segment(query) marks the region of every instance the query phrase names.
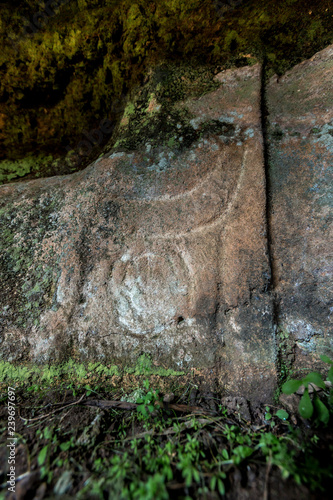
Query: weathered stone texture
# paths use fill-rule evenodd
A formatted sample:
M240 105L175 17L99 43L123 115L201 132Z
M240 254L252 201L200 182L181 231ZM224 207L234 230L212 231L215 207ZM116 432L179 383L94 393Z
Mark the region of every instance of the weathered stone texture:
M295 368L313 366L319 355L324 353L332 356L332 330L333 302L332 298L333 244L332 218L333 116L333 47L330 46L307 61L295 67L280 79L272 78L267 88L269 119L269 161L271 194L270 213L272 236L272 254L274 285L277 296L277 311L279 326L288 332L296 343L296 359Z
M218 74L219 88L201 97L177 104L179 112L188 110L192 129L203 133L191 145L175 153L167 144L128 153L119 151L99 160L83 171L70 176L34 181L1 187L1 220L3 227L1 266L2 293L1 298L2 357L13 359L25 357L39 361L62 359L70 355L78 355L82 358L109 359L123 363L133 363L142 352L151 353L156 362L179 368L208 368L227 390L258 401L270 397L276 382L274 336L271 299L267 292L270 276L269 260L267 255L265 177L260 116L260 66L255 66Z
M261 127L261 77L259 65L222 72L216 76L217 87L198 98L192 98L164 107L150 88L141 94L141 114L135 115L135 105L128 107L120 126L117 148L81 172L74 175L0 186L0 351L2 359L43 361L62 360L74 355L83 359L98 359L126 365L134 364L142 353L151 353L155 363L178 369L191 368L205 369L210 381L218 382L229 394L258 402L270 401L276 385L276 328L287 330L296 346L296 367L314 366L319 354L332 352L332 161L333 149L332 64L333 48L329 47L278 80L273 77L266 88L268 119L269 200L267 206L263 139ZM129 136L140 119L150 135L147 142L140 140L140 129L136 129L135 140ZM168 119L169 108L171 117L164 142L161 121ZM127 144L138 144L132 151Z

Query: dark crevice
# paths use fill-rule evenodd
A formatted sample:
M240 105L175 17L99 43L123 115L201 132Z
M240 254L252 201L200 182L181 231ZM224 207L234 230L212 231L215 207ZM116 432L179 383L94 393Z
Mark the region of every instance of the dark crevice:
M271 214L271 194L272 190L269 167L269 150L268 127L268 116L269 114L266 97L266 84L267 80L266 65L267 63L265 57L262 64L261 77L261 100L260 98L261 106L261 124L263 140L263 151L266 188L266 214L267 236L267 246L270 270L270 275L268 287L268 291L274 292L275 284L275 276L273 259L272 254Z
M272 222L271 218L272 208L272 184L269 166L269 152L268 121L269 113L266 94L267 76L267 61L265 56L262 63L261 78L261 94L260 98L261 108L261 124L263 140L263 149L265 176L266 188L266 215L267 237L267 248L270 271L270 276L267 288L268 293L270 293L272 300L273 326L276 334L278 333L279 317L279 303L276 294L276 290L277 278L275 272L273 253L272 232ZM278 348L277 357L277 361L278 377L280 377L281 360L279 358L281 354Z

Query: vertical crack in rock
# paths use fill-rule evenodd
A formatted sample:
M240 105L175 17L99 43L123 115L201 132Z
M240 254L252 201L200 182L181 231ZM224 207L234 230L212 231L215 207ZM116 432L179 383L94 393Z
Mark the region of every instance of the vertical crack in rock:
M269 162L269 148L268 125L268 119L269 113L266 94L267 76L266 67L267 69L267 61L265 56L261 68L261 94L260 98L261 116L261 122L263 142L263 152L266 187L266 217L267 239L267 245L268 259L270 270L270 278L267 290L271 297L272 309L272 315L273 327L275 335L278 335L279 315L279 309L278 302L275 291L276 284L276 275L274 267L274 260L272 248L272 222L271 218L272 208L272 180L270 175ZM279 351L279 343L276 337L277 351L276 362L278 378L280 377L282 360L281 359L281 354Z
M272 251L271 222L271 181L269 169L269 150L268 127L268 117L269 113L266 100L266 79L267 81L266 66L267 62L265 58L261 68L261 122L263 142L263 149L264 163L266 186L266 211L267 233L267 246L271 277L270 275L268 290L274 294L275 282L275 278L274 265ZM274 310L276 307L275 303Z
M219 324L223 337L223 345L220 351L221 365L221 383L229 393L236 396L242 393L252 404L271 400L276 388L276 354L275 335L273 325L272 296L270 292L271 282L271 267L268 256L267 234L266 179L263 142L261 109L262 75L260 64L251 68L222 72L219 78L228 97L223 104L224 109L228 110L236 127L243 128L243 137L233 142L233 149L228 150L229 160L238 170L237 196L229 211L223 227L223 245L221 257L221 310L219 316ZM242 162L236 161L235 152L240 147L243 153Z

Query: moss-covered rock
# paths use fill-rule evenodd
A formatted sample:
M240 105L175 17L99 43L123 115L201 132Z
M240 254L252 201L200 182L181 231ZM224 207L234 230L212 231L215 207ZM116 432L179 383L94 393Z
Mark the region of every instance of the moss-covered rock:
M214 79L214 69L207 66L193 66L186 64L162 63L147 75L147 83L129 95L123 116L118 128L115 132L116 142L112 143L112 150L128 152L143 149L148 153L156 148L167 148L174 153L180 152L189 147L196 141L211 133L218 135L232 133L234 127L229 124L211 120L200 125L192 122L195 117L184 107L176 104L192 97L199 97L210 91L218 88L220 84Z
M1 311L2 321L9 321L13 330L20 328L31 328L38 325L41 310L52 307L54 301L55 283L58 278L57 264L54 260L54 248L43 248L42 242L46 234L57 226L57 219L53 216L57 207L61 207L61 201L56 195L52 198L48 193L41 197L31 198L26 204L24 211L16 204L15 200L7 200L5 204L0 204L0 278L2 285L0 294L2 306ZM24 357L24 347L19 354ZM38 224L38 229L34 229Z
M0 160L22 160L28 155L54 157L27 167L27 160L12 164L0 163L0 183L9 181L26 174L33 176L45 176L72 172L73 164L69 161L53 162L57 158L64 159L70 149L76 150L86 131L97 128L101 118L110 118L116 125L121 117L127 92L135 85L143 82L149 68L163 61L183 61L204 62L223 67L244 65L254 55L261 58L266 56L269 68L280 74L300 60L310 56L332 41L332 10L330 0L289 0L282 3L275 0L250 0L241 2L201 0L164 0L151 2L126 0L87 0L48 2L24 0L3 3L0 8ZM100 146L91 150L75 168L82 168L100 153ZM148 106L154 110L154 98L158 100L158 96L152 96ZM171 81L169 99L175 97ZM111 137L104 136L104 145ZM191 78L186 82L191 87Z

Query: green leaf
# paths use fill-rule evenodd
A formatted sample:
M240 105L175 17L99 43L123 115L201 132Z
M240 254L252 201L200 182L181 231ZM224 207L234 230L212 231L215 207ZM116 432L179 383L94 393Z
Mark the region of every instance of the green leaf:
M305 389L304 393L300 401L299 406L299 412L302 417L307 419L311 418L311 417L313 413L313 406L307 389Z
M40 472L40 476L42 480L47 474L47 470L46 467L42 466L44 467L41 467Z
M265 420L267 421L271 419L272 417L271 413L266 413L265 416Z
M43 462L45 462L48 450L48 445L44 446L40 452L39 452L37 460L40 467L41 466L45 463Z
M193 468L193 476L194 480L198 483L200 482L200 476L199 471L195 468Z
M62 451L66 451L69 450L70 446L71 448L71 443L70 441L66 441L68 442L62 443L60 444L60 448Z
M285 410L281 409L282 410L278 410L275 415L282 420L287 420L289 417L289 415Z
M329 411L325 405L319 398L320 397L316 397L314 400L314 404L316 411L318 419L325 424L327 424L329 420Z
M242 446L237 448L241 448L241 454L244 458L248 457L252 455L254 451L253 449L247 446Z
M218 479L218 490L221 496L224 496L225 494L225 487L223 481L220 479Z
M327 375L327 380L331 382L333 385L333 366L332 366L329 371Z
M303 381L304 385L309 383L314 384L323 389L326 387L321 375L317 372L313 372L309 374L303 379Z
M86 394L87 398L92 392L92 390L90 386L90 385L85 385L84 387L86 390Z
M329 357L325 355L321 355L320 358L323 362L328 363L333 365L333 360L329 358Z
M293 379L286 382L282 385L282 392L289 395L295 393L303 383L303 381L301 380L297 380Z
M242 461L253 454L253 449L247 446L237 446L233 451L233 455L232 459L234 463L238 465Z
M53 430L48 427L47 426L44 430L44 438L48 440L51 439L53 432Z

